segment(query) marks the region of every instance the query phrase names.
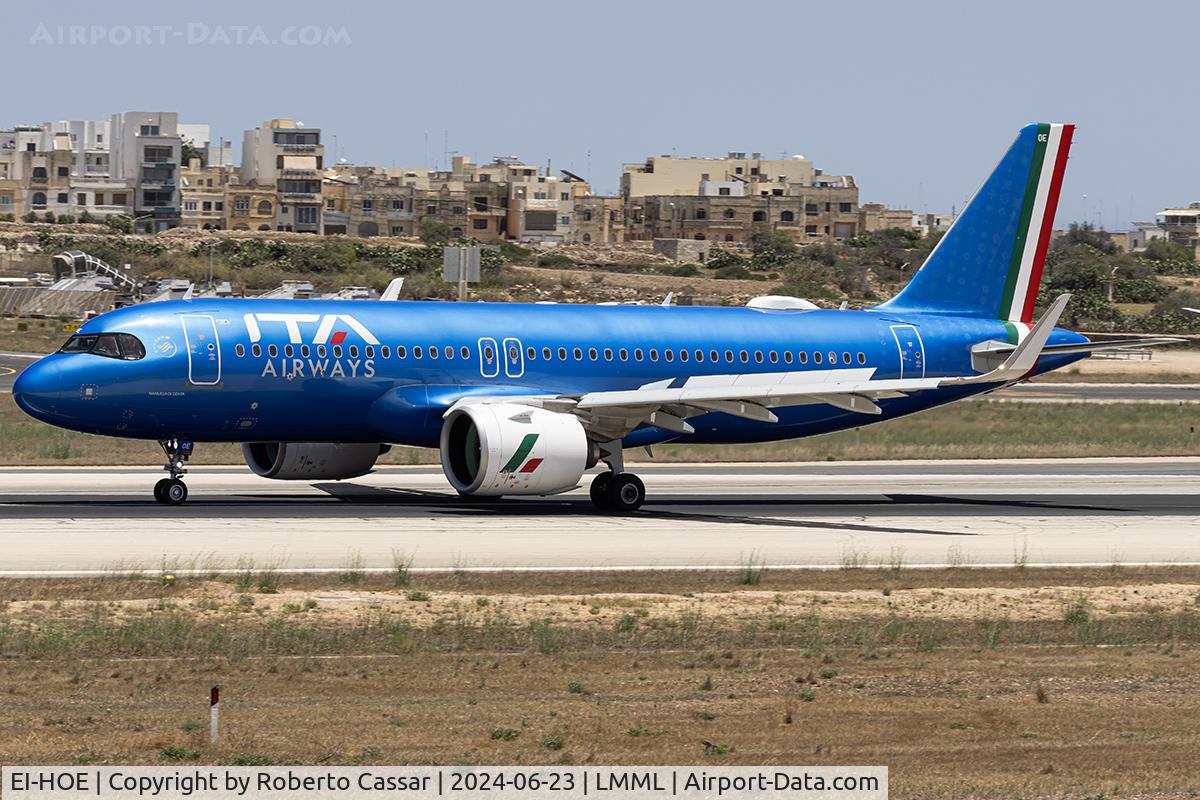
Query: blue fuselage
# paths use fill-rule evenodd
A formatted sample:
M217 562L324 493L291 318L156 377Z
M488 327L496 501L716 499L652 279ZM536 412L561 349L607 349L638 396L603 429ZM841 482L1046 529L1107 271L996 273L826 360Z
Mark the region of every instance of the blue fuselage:
M55 425L91 433L134 438L210 441L380 442L437 447L443 413L457 399L471 395L577 395L601 390L630 389L660 381L680 382L692 376L809 371L877 380L977 374L971 363L971 347L986 340L1007 340L1009 332L1000 320L932 314L897 315L883 311L768 311L748 308L196 299L127 307L88 321L78 334L128 333L144 344L145 356L128 360L91 352L50 354L24 372L13 391L27 413ZM643 426L624 439L627 446L677 442L753 442L809 436L892 418L993 389L995 385L965 385L881 401L882 415L863 415L816 403L775 409L778 423L757 422L713 412L690 420L696 433L685 435ZM1084 355L1044 355L1036 372L1058 369ZM1055 329L1050 344L1086 342L1080 334Z

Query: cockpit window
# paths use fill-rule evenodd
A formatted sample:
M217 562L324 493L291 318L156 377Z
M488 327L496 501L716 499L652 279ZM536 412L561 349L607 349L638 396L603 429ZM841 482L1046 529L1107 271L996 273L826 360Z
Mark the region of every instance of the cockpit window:
M145 357L145 347L135 335L124 333L73 335L60 349L59 353L89 353L100 356L124 360L139 360Z

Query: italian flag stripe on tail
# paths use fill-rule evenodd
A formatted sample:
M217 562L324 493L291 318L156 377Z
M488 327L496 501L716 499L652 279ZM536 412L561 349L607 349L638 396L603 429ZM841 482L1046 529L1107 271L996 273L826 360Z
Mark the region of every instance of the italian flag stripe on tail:
M1038 128L1033 156L1028 177L999 317L1009 323L1029 325L1032 320L1074 127L1070 124L1040 124Z

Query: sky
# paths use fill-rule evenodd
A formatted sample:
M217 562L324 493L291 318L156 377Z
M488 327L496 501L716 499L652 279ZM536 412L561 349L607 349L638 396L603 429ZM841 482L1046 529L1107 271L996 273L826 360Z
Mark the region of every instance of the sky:
M1193 149L1200 116L1195 90L1194 41L1200 26L1200 3L1024 2L778 2L703 0L444 2L208 0L204 3L60 0L54 3L6 3L0 33L7 70L0 98L0 127L62 119L100 119L122 110L177 110L181 122L206 122L240 151L242 131L273 117L289 117L322 129L327 159L386 166L435 166L451 151L482 162L503 154L581 174L601 193L616 193L622 164L661 154L720 156L731 150L805 156L828 174L853 174L860 188L860 201L939 212L959 211L1026 121L1078 124L1056 224L1087 220L1120 231L1166 207L1200 200L1200 160Z

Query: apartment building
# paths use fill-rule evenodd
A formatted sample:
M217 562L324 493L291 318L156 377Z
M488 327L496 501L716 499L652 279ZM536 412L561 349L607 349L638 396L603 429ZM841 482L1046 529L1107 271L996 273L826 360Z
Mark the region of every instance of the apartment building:
M802 188L814 186L820 171L814 169L812 162L799 155L786 159L763 159L760 153L753 153L748 159L743 152L730 152L723 158L678 157L665 155L647 158L643 163L624 165L620 183L621 196L625 199L666 195L713 195L733 197L760 193L763 187L755 187L750 184L767 184L767 193L787 193L783 189L790 186Z
M571 230L567 241L584 244L617 243L624 242L626 237L625 212L625 204L621 198L590 195L575 198Z
M665 195L644 197L629 204L628 238L642 240L673 238L745 243L756 228L765 227L786 233L799 243L821 240L841 240L855 236L859 229L857 187L812 187L802 194L786 195Z
M174 112L129 111L115 114L110 119L110 159L112 176L133 185L133 211L136 229L157 232L178 226L180 222L180 174L183 143L178 132L178 115Z
M1200 257L1200 201L1191 203L1186 207L1170 207L1157 212L1155 226L1137 227L1142 232L1141 239L1142 247L1151 240L1162 236L1185 247L1195 255Z
M226 211L228 188L232 180L236 180L238 174L229 166L205 166L199 157L192 157L181 172L180 188L181 204L181 227L196 230L223 230L229 227L229 218Z
M232 230L262 232L276 230L276 221L277 191L274 185L263 186L242 183L238 174L234 173L230 178L225 190L226 228Z
M274 225L276 230L317 233L322 232L322 188L324 160L324 150L319 129L305 127L303 123L284 118L267 120L262 126L244 131L241 174L242 185L274 186L277 194Z

